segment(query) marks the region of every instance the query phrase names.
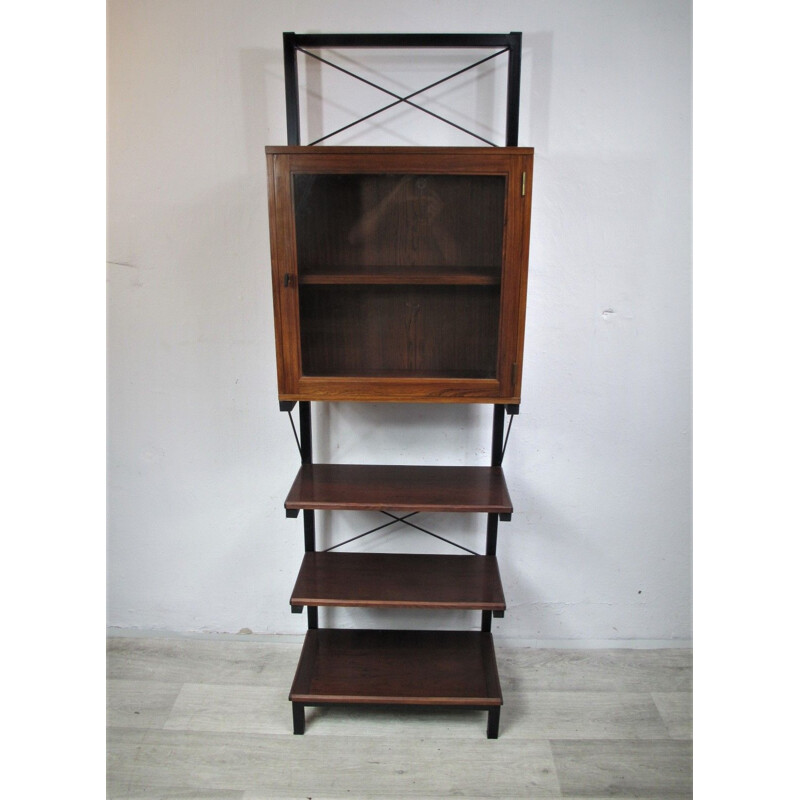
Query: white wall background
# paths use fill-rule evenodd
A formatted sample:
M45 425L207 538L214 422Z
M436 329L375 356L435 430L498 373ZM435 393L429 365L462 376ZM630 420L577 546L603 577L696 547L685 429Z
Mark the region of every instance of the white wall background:
M108 16L108 625L118 628L199 632L301 633L306 619L289 613L288 599L303 551L302 520L287 520L281 507L299 462L287 416L278 412L271 299L264 144L286 144L281 32L523 32L520 144L535 147L531 254L522 413L514 423L504 465L515 509L512 521L500 525L498 551L509 610L494 626L497 638L616 643L682 641L691 637L691 4L672 0L545 0L463 1L109 0ZM491 407L333 404L315 410L315 458L340 462L488 464ZM495 141L502 141L503 56L445 94L444 87L427 100ZM303 107L304 141L386 101L314 65L301 71L312 96ZM476 144L466 136L413 112L375 118L372 125L327 143ZM477 625L479 615L334 611L322 614L322 624L444 626ZM411 91L469 62L451 53L403 62L395 85ZM426 515L421 523L471 546L481 546L484 522L457 515ZM423 534L391 528L385 537L360 540L359 548L454 552ZM320 544L332 543L385 520L370 514L320 515ZM313 94L331 97L340 85L345 93L321 109ZM341 50L338 63L363 63L361 54Z

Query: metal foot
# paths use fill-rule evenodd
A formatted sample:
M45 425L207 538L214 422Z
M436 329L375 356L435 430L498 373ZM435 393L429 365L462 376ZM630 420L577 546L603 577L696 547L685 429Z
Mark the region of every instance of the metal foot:
M304 706L302 703L294 702L292 703L293 723L293 731L294 735L303 735L305 730L305 715Z
M490 709L488 713L487 738L492 739L498 739L499 730L500 706Z

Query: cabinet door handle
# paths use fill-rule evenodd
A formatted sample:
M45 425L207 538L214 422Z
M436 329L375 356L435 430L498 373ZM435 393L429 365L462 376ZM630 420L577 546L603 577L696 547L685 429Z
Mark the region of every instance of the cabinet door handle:
M284 276L284 287L288 287L290 284L290 275L287 271Z

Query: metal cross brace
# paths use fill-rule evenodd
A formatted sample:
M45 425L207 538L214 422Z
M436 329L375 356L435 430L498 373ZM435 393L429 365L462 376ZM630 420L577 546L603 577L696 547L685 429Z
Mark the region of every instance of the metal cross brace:
M415 524L407 521L411 517L420 512L412 512L404 516L400 517L386 511L379 512L391 518L391 521L337 544L327 548L323 552L328 552L370 534L395 524L399 522L418 530L474 555L478 555L478 553Z
M388 104L309 143L310 146L315 145L364 121L400 104L405 103L494 147L499 145L461 126L454 122L411 101L412 98L492 59L504 53L509 52L510 48L506 47L420 89L405 96L402 96L318 55L298 46L297 51L317 60L395 98L394 102Z

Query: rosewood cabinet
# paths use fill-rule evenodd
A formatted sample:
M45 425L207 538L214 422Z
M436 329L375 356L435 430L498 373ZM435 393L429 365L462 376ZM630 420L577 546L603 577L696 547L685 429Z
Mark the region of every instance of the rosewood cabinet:
M518 403L521 385L532 166L532 150L524 148L429 148L267 147L270 188L274 302L280 400L338 400Z
M476 708L489 711L487 736L497 738L502 700L491 632L492 616L502 616L506 607L496 556L498 521L510 519L513 510L501 464L505 412L518 412L522 371L533 150L527 148L267 147L270 229L279 400L286 411L301 402L301 464L284 506L289 517L303 514L306 552L289 602L294 613L307 609L309 629L291 690L295 733L304 733L306 706L337 704L409 704ZM488 466L409 466L312 463L310 437L310 401L462 402L495 404L492 457ZM316 551L313 514L318 509L375 511L403 523L415 512L470 512L488 514L485 554L447 555ZM482 613L480 630L452 631L343 630L319 628L317 611L320 606L474 610Z

